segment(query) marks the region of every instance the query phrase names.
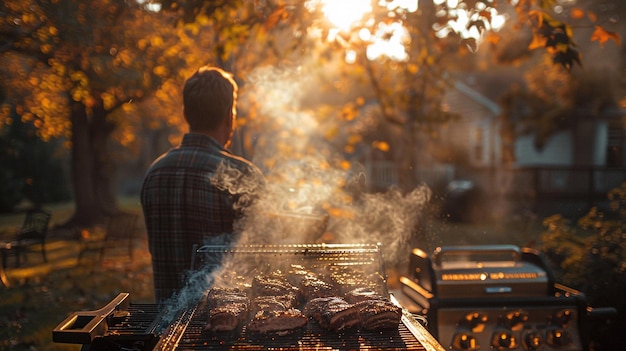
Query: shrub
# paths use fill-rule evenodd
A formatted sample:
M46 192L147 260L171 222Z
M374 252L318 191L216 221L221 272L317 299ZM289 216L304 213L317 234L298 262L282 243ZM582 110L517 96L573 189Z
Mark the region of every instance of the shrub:
M62 167L61 150L60 140L43 141L37 136L35 127L30 124L23 123L18 119L0 129L0 177L0 212L10 212L22 201L27 200L36 205L65 201L71 198L66 175Z
M626 253L626 182L619 187L612 190L608 193L610 208L606 214L594 207L573 226L560 215L554 215L544 220L544 225L547 229L541 235L541 249L553 266L555 276L558 281L584 293L590 306L595 307L615 307L619 314L610 326L592 332L592 350L616 350L623 346L626 338L623 332L626 328Z

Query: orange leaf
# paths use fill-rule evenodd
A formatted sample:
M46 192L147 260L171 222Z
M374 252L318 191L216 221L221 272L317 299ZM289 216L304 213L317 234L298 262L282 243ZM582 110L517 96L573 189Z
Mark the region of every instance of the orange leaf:
M390 149L390 147L388 143L384 141L375 141L372 143L372 147L381 150L379 151L388 152Z
M582 9L578 8L574 8L571 14L572 18L576 19L580 19L584 17L585 16L585 12Z
M593 12L589 11L587 15L588 15L588 17L591 21L595 23L597 20L597 15Z
M279 7L279 8L269 15L267 19L264 24L264 29L266 30L270 30L275 27L280 20L285 18L285 17L287 13L284 7Z
M619 46L620 42L620 38L619 35L615 32L607 31L603 28L600 26L595 26L595 29L591 37L591 41L599 41L601 46L605 46L603 45L609 40L614 40Z
M484 11L480 11L479 14L480 16L485 18L489 21L487 22L491 22L492 18L491 12L486 10L482 10Z
M499 43L501 39L501 37L495 33L491 32L490 31L486 37L485 36L485 41L487 42L495 45Z
M539 48L545 47L546 41L547 43L547 38L541 36L535 33L533 36L533 39L528 48L529 50L533 50Z
M350 162L346 160L342 160L340 163L340 168L343 170L349 170L351 166Z
M528 17L537 21L536 27L539 28L542 26L545 14L543 12L535 10L532 10L528 12Z

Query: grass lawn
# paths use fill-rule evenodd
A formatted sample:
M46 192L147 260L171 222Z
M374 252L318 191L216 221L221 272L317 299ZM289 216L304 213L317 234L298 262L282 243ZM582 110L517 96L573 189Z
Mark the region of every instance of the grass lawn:
M87 253L79 262L77 261L79 246L72 233L53 229L49 234L46 247L48 262L44 264L40 252L33 252L28 254L26 263L19 268L14 267L14 261L9 256L7 272L10 287L0 286L0 350L79 350L81 345L52 343L52 330L72 312L76 311L100 309L121 292L130 292L131 303L153 302L152 275L143 221L137 222L135 248L132 261L128 256L125 244L106 252L104 260L101 265L97 260L97 253ZM58 204L44 207L52 212L51 228L67 220L73 213L73 204ZM5 231L3 239L7 236L6 230L19 227L24 217L23 213L0 217L0 232ZM136 199L121 199L120 204L123 210L136 212L140 210Z
M134 259L130 260L124 246L106 253L104 262L100 265L93 253L76 262L79 246L72 233L54 230L50 233L47 249L49 263L43 263L41 255L35 252L29 254L28 261L20 268L15 268L10 259L7 274L11 283L10 288L0 286L0 350L26 350L30 351L63 350L79 350L81 345L52 343L52 330L72 312L100 309L121 292L130 292L130 301L137 303L153 303L151 266L143 220L137 223ZM504 224L483 223L479 224L465 224L445 223L432 220L423 224L423 232L414 244L426 250L442 245L471 244L514 244L522 246L538 237L540 230L532 221L526 220ZM62 223L73 214L73 204L60 204L45 207L53 213L52 226ZM0 230L18 227L23 219L23 214L0 217ZM140 213L139 201L135 198L120 199L121 209Z

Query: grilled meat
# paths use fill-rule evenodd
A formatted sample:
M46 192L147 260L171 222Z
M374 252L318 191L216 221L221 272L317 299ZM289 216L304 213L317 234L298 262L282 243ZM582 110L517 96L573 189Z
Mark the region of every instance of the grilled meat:
M259 334L266 334L285 335L290 334L299 329L306 326L308 322L307 317L303 315L301 311L292 307L291 309L281 310L262 310L256 313L247 326L247 330L252 333Z
M247 330L256 334L263 334L284 335L289 334L300 328L304 327L308 323L308 319L299 309L295 308L298 305L300 296L298 288L289 283L283 274L278 271L267 274L259 274L254 277L252 283L252 293L254 297L252 301L254 312L253 317L247 325Z
M249 303L249 298L246 292L240 289L236 288L229 288L213 287L209 292L207 296L207 301L209 308L214 308L220 306L226 305L232 303Z
M261 274L257 275L253 278L251 287L253 296L279 296L283 295L294 294L299 298L299 292L298 288L289 283L285 277L279 272L274 272L269 274Z
M252 309L254 315L259 311L266 310L285 310L297 307L297 297L293 294L285 294L287 295L271 296L272 295L264 296L258 296L252 299Z
M357 309L342 298L334 296L335 297L323 297L310 300L305 304L303 311L306 316L313 319L323 328L335 331L338 331L352 327L359 323L359 317Z
M367 299L353 305L358 310L359 326L366 330L377 330L397 328L402 316L401 308L394 304L389 299L383 299L379 300L373 299Z
M236 288L212 288L207 297L207 303L209 307L208 320L204 329L211 332L232 332L241 326L247 317L249 308L249 299L245 292Z
M304 279L308 279L317 278L317 274L309 269L301 265L292 264L289 269L285 275L287 280L294 286L299 286Z
M269 334L284 335L289 334L300 328L304 327L308 322L307 317L303 315L301 311L293 307L294 300L293 295L283 295L279 296L260 296L253 299L253 306L254 314L252 319L247 326L247 330L253 333L260 334Z
M232 303L227 305L217 307L209 310L208 322L204 329L213 332L231 332L239 328L245 319L248 311L247 304L236 303Z
M337 296L337 289L331 284L327 282L312 276L309 276L301 281L299 287L304 301L308 301L315 298L324 297Z
M236 287L243 290L249 290L250 286L250 277L253 275L246 275L245 272L237 271L231 268L227 268L223 265L221 269L211 276L214 278L213 287L227 287L232 288Z
M360 287L353 290L346 292L343 297L348 303L354 304L361 301L368 300L385 300L386 298L381 295L378 291L370 287Z
M385 280L378 274L370 274L352 267L344 266L334 266L329 268L330 272L329 277L331 282L340 288L342 294L358 288L369 288L382 293L385 289Z

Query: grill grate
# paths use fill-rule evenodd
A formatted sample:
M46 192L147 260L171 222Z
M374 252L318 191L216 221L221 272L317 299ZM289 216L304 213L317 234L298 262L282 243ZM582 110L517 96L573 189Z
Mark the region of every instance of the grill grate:
M122 318L113 317L108 325L108 334L150 334L155 332L156 327L156 323L159 318L160 310L158 304L135 304L131 303L127 309L128 314Z
M358 330L350 330L340 333L332 333L319 327L314 321L309 322L306 328L291 335L272 338L247 333L245 327L232 338L208 335L203 331L208 313L205 304L200 304L192 314L188 321L181 321L171 330L170 340L178 338L173 334L181 334L175 349L179 351L192 350L196 351L227 350L245 350L250 351L259 350L298 350L302 351L311 350L426 350L404 323L400 324L398 330L379 332L365 332Z
M403 311L404 315L398 329L375 333L351 329L338 334L320 328L315 321L310 321L307 326L291 335L272 338L248 333L245 327L231 335L210 335L204 331L208 316L206 298L200 298L196 304L179 312L174 322L166 321L162 304L127 304L127 293L123 293L101 310L75 313L78 318L69 318L58 326L53 333L55 342L90 344L90 350L128 349L145 351L228 350L297 350L301 351L316 350L374 350L443 351L441 347L407 311ZM192 261L192 268L215 264L222 266L235 263L237 268L236 272L246 276L246 268L286 269L293 264L310 264L330 268L346 266L354 266L366 273L378 274L383 281L384 294L388 294L380 245L358 244L303 244L293 245L208 246L198 248ZM85 323L78 323L82 317L86 320L99 319L97 328ZM241 262L252 262L252 265L237 265Z

